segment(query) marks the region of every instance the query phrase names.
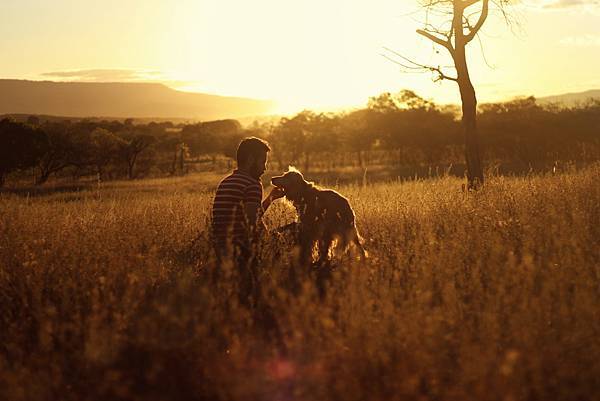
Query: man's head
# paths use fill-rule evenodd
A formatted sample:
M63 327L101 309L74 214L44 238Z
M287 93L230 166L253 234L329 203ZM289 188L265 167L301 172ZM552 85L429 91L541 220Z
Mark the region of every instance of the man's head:
M261 139L254 137L248 137L241 141L238 147L236 156L237 160L238 169L249 174L254 178L259 179L265 171L269 151L271 150L267 142Z

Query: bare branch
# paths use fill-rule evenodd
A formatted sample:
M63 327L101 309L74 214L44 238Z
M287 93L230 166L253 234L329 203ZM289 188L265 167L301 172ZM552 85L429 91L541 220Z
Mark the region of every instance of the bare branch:
M424 36L435 43L440 45L444 47L452 54L454 53L454 49L451 42L449 38L443 39L437 36L433 35L433 34L422 29L418 29L416 32L421 35Z
M425 8L436 8L441 6L442 7L452 7L454 0L428 0L422 2L422 6Z
M447 38L449 37L448 29L443 29L439 27L434 26L430 24L429 23L421 29L432 34L441 36Z
M481 28L487 18L489 9L489 0L483 0L483 3L481 13L477 22L465 37L465 43L469 43L475 36Z
M438 74L438 78L433 81L448 80L458 82L458 78L456 77L447 76L441 69L440 67L433 67L432 66L428 67L429 70Z
M384 47L384 51L385 50L402 59L405 62L400 62L386 55L382 54L383 57L396 64L408 70L412 70L413 72L422 71L430 71L437 74L437 77L433 81L448 80L457 82L459 80L455 77L449 76L445 74L440 66L436 67L419 63L409 59L395 51L388 48Z
M422 73L423 68L419 66L410 66L393 59L385 54L381 54L381 56L405 69L410 70L416 70L414 71L410 71L413 72L417 72Z
M428 69L423 64L417 63L412 60L393 50L386 47L383 47L383 49L402 59L411 65L411 67L406 67L405 65L405 68L414 69L424 69L422 68ZM395 63L402 65L401 63L397 62ZM389 57L383 56L389 59ZM392 62L393 60L390 59Z
M497 67L492 66L488 61L480 35L477 35L477 37L482 55L485 63L490 69L494 69Z
M463 10L475 4L481 0L466 0L462 2L461 7Z

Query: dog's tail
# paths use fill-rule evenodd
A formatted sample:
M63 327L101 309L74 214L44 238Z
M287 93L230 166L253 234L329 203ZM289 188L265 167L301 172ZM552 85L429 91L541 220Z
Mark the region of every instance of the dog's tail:
M363 260L368 259L369 255L367 250L364 247L364 239L363 239L355 228L353 231L354 231L354 236L352 240L352 241L355 245L359 251L361 255L361 259Z
M359 251L360 255L360 259L363 260L368 259L369 255L367 251L364 247L364 239L360 235L357 230L355 226L348 230L346 236L340 239L341 241L339 245L343 251L343 252L347 252L349 247L353 245Z
M358 232L356 225L356 218L353 210L347 202L347 207L340 211L339 214L340 219L343 225L347 227L346 235L342 239L342 247L344 250L344 252L348 250L348 245L354 245L359 251L361 260L364 260L368 258L368 253L364 247L364 240Z

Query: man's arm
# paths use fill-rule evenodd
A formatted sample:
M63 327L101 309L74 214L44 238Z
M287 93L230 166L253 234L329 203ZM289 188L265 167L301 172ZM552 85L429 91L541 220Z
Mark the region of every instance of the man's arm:
M267 197L263 200L261 206L256 202L248 202L244 203L244 207L245 213L251 232L256 232L257 230L261 230L266 231L266 227L262 219L262 214L266 211L273 201L280 198L284 196L284 192L282 188L274 187L271 191Z
M257 224L260 228L264 228L260 214L261 214L260 207L258 203L250 202L244 203L245 216L247 220L250 232L255 232L257 228Z
M255 233L257 224L261 217L260 214L262 214L261 207L262 193L262 186L258 183L248 186L244 191L243 196L243 202L245 217L248 227L250 233Z
M274 201L284 196L285 194L283 189L278 187L274 187L269 194L263 201L262 204L262 208L265 212L272 203Z

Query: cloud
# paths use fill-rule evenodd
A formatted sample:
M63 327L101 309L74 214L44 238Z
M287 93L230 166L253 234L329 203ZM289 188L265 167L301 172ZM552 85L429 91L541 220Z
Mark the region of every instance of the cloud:
M561 11L566 10L581 11L581 12L597 14L600 8L600 0L528 0L528 5L539 9L551 11Z
M161 72L157 71L122 69L88 69L86 70L78 70L58 71L42 73L41 76L62 80L66 80L88 82L105 82L112 81L125 82L148 81L159 81L164 78Z
M576 15L579 16L594 16L592 17L600 16L600 0L522 0L519 5L531 10L535 10L539 12L550 12L555 13L559 12L563 13L565 12L572 16Z
M600 6L600 0L550 0L542 2L542 7L548 9L558 9L579 8L583 8L594 7Z
M178 90L193 84L189 81L174 79L159 71L149 70L119 69L86 69L84 70L71 70L47 72L40 74L41 77L47 78L58 81L81 82L132 82L155 83L161 83Z
M566 37L560 40L559 44L568 46L581 47L600 47L600 35L586 34L579 36L574 36Z

